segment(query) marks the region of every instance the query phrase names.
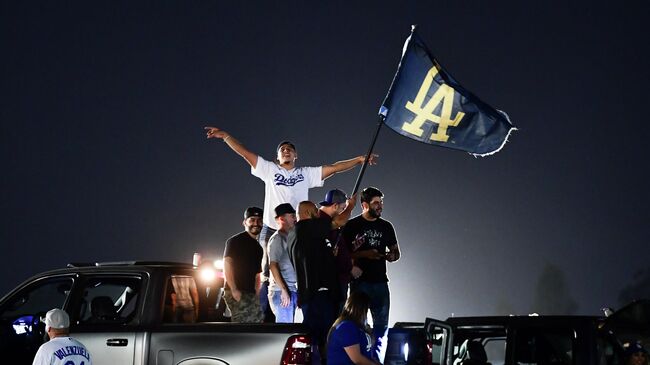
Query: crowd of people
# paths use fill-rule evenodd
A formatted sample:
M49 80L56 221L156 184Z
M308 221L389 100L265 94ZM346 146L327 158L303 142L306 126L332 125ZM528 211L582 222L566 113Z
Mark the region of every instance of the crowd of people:
M359 194L363 213L351 219L351 214L356 204L356 194L349 197L339 189L329 190L319 207L308 199L308 188L323 185L324 180L336 173L346 171L367 160L362 156L318 167L296 167L297 154L295 145L287 141L278 144L276 162L267 161L251 152L229 134L217 128L206 127L208 138L220 138L251 165L251 173L265 182L264 208L250 207L244 211L243 230L226 241L224 256L225 289L224 298L233 322L259 323L272 320L279 323L294 323L297 308L302 309L303 321L308 327L323 363L379 365L379 353L387 328L390 304L386 263L400 259L400 250L393 225L382 217L383 193L375 187L368 187ZM51 309L43 320L49 341L41 345L33 361L33 365L56 364L92 364L92 357L84 345L69 335L70 320L67 313L60 309ZM187 295L173 293L172 300L181 310L174 312L178 320L193 322L198 315L196 307L184 303L198 302L197 287L192 283L183 290ZM626 343L623 356L625 365L648 365L648 353L639 342ZM366 324L369 311L373 321L372 329ZM368 163L374 165L377 155L370 155ZM175 287L182 287L181 283L173 283Z
M356 194L349 197L340 189L329 190L323 200L318 205L308 200L309 188L323 186L325 179L337 173L347 171L367 161L370 165L376 163L377 155L363 156L315 167L296 167L297 151L295 145L289 141L282 141L276 149L276 161L268 161L251 151L228 133L215 127L206 127L207 137L221 139L251 166L251 173L265 183L264 208L250 207L245 210L243 224L245 230L227 240L224 255L224 270L226 281L224 297L234 322L251 322L274 321L278 323L294 323L297 307L302 311L303 321L309 329L323 359L329 358L329 363L376 363L388 325L390 301L386 263L397 261L400 256L398 241L392 224L381 217L383 206L383 193L375 187L368 187L360 193L362 212L358 217L350 218L357 201ZM374 324L371 331L366 328L366 314L369 310ZM341 346L337 351L332 347Z

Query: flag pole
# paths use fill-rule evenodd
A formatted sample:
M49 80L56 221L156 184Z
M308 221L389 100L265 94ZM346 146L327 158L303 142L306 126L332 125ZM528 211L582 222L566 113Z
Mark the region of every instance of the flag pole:
M353 195L357 193L359 187L364 174L368 164L369 159L373 151L375 144L384 121L384 116L379 114L379 119L376 131L373 138L369 148L364 162L362 166L358 176L351 195Z

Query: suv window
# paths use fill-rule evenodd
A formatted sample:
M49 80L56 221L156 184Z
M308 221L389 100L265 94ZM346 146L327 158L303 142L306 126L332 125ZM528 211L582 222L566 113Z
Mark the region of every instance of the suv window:
M140 295L141 281L140 277L91 277L84 283L82 294L82 301L77 318L79 324L129 324L135 317L138 299Z
M506 331L504 327L495 327L490 328L486 327L476 328L459 328L457 333L454 338L456 342L454 348L454 365L503 365L505 361L506 345Z
M517 331L517 338L515 346L515 364L561 365L570 365L574 364L573 357L575 343L574 338L574 332L569 329L527 329Z
M487 357L488 364L496 365L503 365L505 361L506 344L506 340L505 336L500 338L491 338L484 341L484 346Z

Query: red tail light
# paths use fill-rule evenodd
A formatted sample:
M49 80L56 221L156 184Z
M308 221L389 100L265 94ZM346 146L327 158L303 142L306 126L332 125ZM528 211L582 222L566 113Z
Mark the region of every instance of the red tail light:
M300 335L292 335L287 341L281 359L281 365L311 365L312 345L310 336Z

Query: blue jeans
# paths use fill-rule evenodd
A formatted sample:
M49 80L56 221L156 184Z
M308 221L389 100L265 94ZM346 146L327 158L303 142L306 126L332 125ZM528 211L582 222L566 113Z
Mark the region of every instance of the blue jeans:
M377 358L380 358L380 354L388 324L390 304L390 294L387 282L374 283L357 281L353 281L350 285L350 292L361 291L368 295L370 299L370 304L369 308L372 316L373 324L373 336L375 339L375 343L372 349L375 351Z
M272 315L268 297L269 273L269 264L267 251L268 239L277 231L264 224L258 237L258 241L262 247L264 251L262 263L262 283L260 289L260 306L265 318L265 322L272 322Z
M297 304L297 291L290 291L290 302L289 306L285 307L281 306L281 291L270 290L268 298L270 306L272 311L275 316L275 323L294 323L294 317L295 311Z

